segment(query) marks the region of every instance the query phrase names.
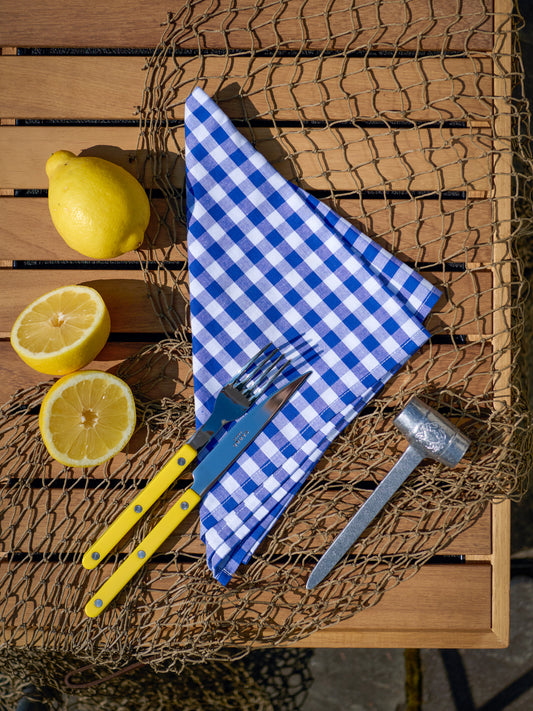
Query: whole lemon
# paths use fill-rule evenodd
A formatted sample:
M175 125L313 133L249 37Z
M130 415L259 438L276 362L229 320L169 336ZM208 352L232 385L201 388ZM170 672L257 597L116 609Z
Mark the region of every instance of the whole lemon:
M97 259L110 259L137 248L142 244L150 216L149 201L143 188L133 176L121 167L102 158L77 156L70 152L61 150L51 155L46 164L46 170L49 180L48 203L51 217L57 231L69 246L85 256Z

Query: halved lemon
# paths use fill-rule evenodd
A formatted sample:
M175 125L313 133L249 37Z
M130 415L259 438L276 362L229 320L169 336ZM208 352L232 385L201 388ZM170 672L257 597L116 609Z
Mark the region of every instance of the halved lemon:
M134 432L136 421L136 412L134 399L130 388L125 382L116 376L105 372L88 370L69 374L58 380L49 390L43 400L39 415L39 426L44 443L51 456L62 464L69 466L95 466L108 460L125 447Z
M110 317L106 306L100 294L91 287L79 285L63 286L49 292L34 301L17 317L11 332L11 345L24 362L38 372L53 375L63 375L82 368L92 361L104 346L110 334Z

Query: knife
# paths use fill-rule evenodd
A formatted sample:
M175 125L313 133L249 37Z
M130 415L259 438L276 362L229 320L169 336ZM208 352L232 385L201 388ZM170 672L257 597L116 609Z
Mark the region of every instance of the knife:
M242 369L218 394L213 410L206 422L194 434L170 459L137 495L85 553L82 559L82 565L87 569L94 569L140 519L196 458L198 454L225 425L236 420L248 410L291 362L269 343L250 359Z
M89 617L97 617L150 558L198 503L211 487L227 470L302 385L311 373L305 373L276 392L264 402L252 408L222 437L220 441L195 469L193 475L193 484L183 494L152 530L99 589L86 605L85 612Z

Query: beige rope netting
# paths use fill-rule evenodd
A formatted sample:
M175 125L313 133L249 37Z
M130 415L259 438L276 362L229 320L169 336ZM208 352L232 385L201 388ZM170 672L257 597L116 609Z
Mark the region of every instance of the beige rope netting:
M0 582L6 604L1 619L11 661L14 649L39 647L114 669L138 660L160 671L179 670L186 664L238 659L256 645L275 646L296 641L378 602L383 593L415 573L481 516L489 502L522 495L531 463L531 430L520 366L525 296L524 260L532 261L524 238L531 230L531 175L530 128L517 35L520 17L494 14L492 2L367 1L308 2L191 0L169 17L159 46L147 61L145 91L140 109L139 174L148 184L158 224L140 254L150 296L168 337L125 362L117 373L133 386L143 427L128 458L106 465L105 477L95 480L90 472L52 471L38 435L37 409L47 384L18 393L3 409L1 452L2 549L12 551ZM213 580L198 544L197 529L185 534L127 589L120 604L90 623L81 612L91 580L79 563L88 540L115 517L126 497L159 469L174 444L184 440L194 425L187 283L183 135L183 105L195 85L203 87L285 176L316 194L402 258L445 284L448 300L432 323L432 342L395 379L335 441L248 566L225 589ZM383 512L381 517L317 591L304 592L308 568L399 456L403 440L391 421L414 393L455 420L473 443L462 468L453 471L425 460ZM494 76L512 81L512 93L500 96ZM510 181L502 160L511 150L515 161ZM24 510L38 512L27 518L23 547L20 523ZM513 24L510 44L501 41L509 18ZM510 109L508 123L502 122L503 105Z

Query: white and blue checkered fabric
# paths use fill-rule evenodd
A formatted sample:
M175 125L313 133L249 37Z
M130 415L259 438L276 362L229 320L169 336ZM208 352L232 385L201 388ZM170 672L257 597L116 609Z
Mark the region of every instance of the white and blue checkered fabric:
M186 102L185 125L189 268L196 417L199 425L207 418L219 390L269 340L293 356L294 368L276 382L276 389L299 373L312 372L306 383L208 493L201 504L201 535L206 547L208 564L216 579L226 585L240 564L247 562L329 444L430 335L421 324L441 294L432 285L314 197L284 179L241 134L222 111L200 88L195 89Z

